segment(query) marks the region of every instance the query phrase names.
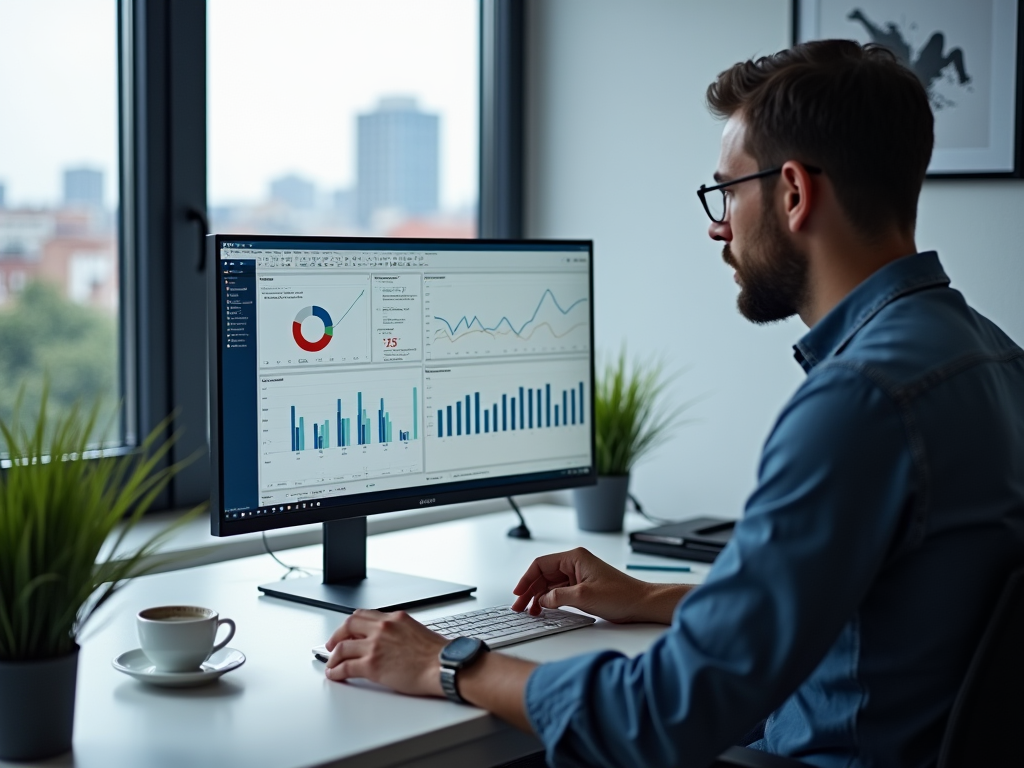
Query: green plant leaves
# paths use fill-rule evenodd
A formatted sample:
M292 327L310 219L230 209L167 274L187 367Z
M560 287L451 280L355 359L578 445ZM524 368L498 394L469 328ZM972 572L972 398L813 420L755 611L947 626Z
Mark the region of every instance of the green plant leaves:
M670 429L685 422L680 417L694 401L689 401L674 408L664 403L664 393L669 383L662 361L629 363L624 347L616 359L603 366L598 372L594 397L598 475L606 476L624 475L629 473L637 461L670 438Z
M48 389L44 386L38 415L28 430L17 423L22 401L20 397L11 424L0 419L0 432L11 458L9 467L0 473L0 660L18 660L55 657L71 651L85 623L127 580L156 566L153 555L172 530L203 510L200 506L130 554L121 551L126 535L185 463L163 466L175 437L163 440L170 423L170 417L153 430L138 451L119 456L101 452L93 459L88 452L96 430L99 403L86 413L78 403L50 421L47 411ZM97 562L104 546L113 537L114 544L102 561Z

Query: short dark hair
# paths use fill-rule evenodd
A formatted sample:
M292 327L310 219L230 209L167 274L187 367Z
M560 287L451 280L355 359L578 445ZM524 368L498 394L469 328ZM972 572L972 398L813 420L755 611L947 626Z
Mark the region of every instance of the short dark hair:
M725 118L741 113L747 128L746 150L764 170L794 159L823 169L832 182L839 202L855 227L869 238L896 226L902 231L912 230L916 221L917 202L934 144L934 120L923 83L883 46L843 40L823 40L804 43L768 56L738 63L720 74L707 90L707 105L714 115ZM769 178L767 185L777 184L777 178Z

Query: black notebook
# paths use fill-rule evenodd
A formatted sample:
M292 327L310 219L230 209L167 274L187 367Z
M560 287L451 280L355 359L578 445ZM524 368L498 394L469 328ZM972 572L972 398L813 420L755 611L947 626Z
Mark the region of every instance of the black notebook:
M722 518L701 517L631 533L630 540L632 551L711 563L729 541L736 521Z

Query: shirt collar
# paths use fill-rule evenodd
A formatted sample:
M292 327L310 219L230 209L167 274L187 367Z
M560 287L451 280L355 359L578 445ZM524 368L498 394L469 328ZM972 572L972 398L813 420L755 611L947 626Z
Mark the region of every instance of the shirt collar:
M921 289L949 285L950 281L939 262L936 251L928 251L897 259L878 270L861 283L845 297L794 346L794 357L808 374L822 359L839 353L859 330L886 305L903 296Z

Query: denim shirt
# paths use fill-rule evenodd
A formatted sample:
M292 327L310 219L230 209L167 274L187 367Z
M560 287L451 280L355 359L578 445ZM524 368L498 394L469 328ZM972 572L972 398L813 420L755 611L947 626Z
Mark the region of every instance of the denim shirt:
M763 738L751 746L821 766L934 766L950 707L1007 573L1024 561L1024 351L952 289L934 251L905 257L883 267L854 289L796 345L796 357L808 376L779 415L762 452L757 483L733 536L702 584L678 604L670 627L646 652L632 659L606 651L539 666L528 680L525 699L528 715L552 766L705 766L767 716Z

